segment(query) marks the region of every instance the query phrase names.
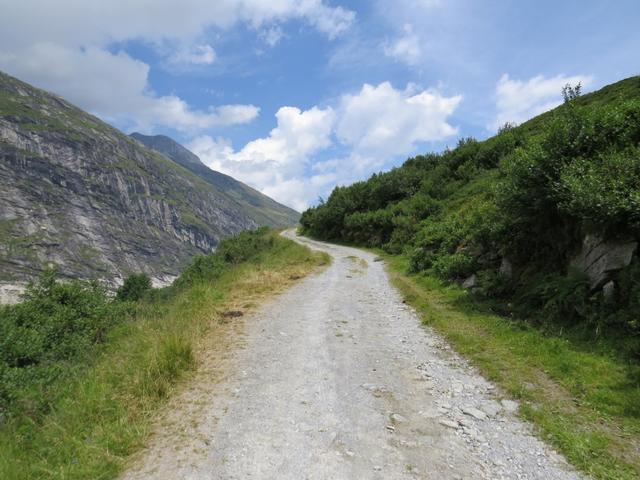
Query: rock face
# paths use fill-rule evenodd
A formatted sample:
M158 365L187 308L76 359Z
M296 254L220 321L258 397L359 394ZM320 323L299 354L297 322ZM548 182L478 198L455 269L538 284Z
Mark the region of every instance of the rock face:
M631 261L638 244L635 240L631 239L612 241L605 241L597 236L593 235L587 235L584 240L581 252L571 261L571 266L578 269L583 272L589 277L590 285L593 290L599 289L609 281L612 274L629 265Z
M474 274L470 276L462 283L462 287L465 289L472 289L476 287L477 287L478 282L477 278L478 277Z
M177 275L193 255L213 251L221 238L267 223L254 217L228 195L163 155L148 148L60 98L0 73L0 284L14 284L33 279L48 264L56 264L63 276L71 278L99 278L115 283L131 272L145 272L160 282Z
M134 132L131 136L146 146L160 152L198 176L224 194L230 201L234 202L252 218L260 224L275 227L291 226L297 224L300 217L299 213L294 210L279 203L229 176L216 171L212 170L202 163L199 157L172 139L163 135L149 136Z
M504 257L503 256L499 269L499 274L508 279L511 279L513 276L513 266L511 262L508 258Z

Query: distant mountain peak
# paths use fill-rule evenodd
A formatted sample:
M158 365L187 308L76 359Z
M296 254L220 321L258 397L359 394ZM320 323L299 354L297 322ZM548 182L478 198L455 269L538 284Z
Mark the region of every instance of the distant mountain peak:
M151 148L162 153L170 158L180 164L186 163L196 165L204 165L201 161L199 157L171 138L165 135L146 135L136 132L129 135L149 148Z
M211 169L204 164L199 157L169 137L164 135L150 136L132 132L131 137L148 147L157 151L198 176L235 202L252 218L260 224L276 227L295 225L299 219L299 214L294 210L277 202L245 184L229 176Z

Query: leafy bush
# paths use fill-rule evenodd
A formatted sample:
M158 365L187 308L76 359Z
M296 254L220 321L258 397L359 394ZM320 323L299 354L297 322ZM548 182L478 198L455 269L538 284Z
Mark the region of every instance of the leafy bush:
M110 301L102 287L93 282L61 282L57 280L55 270L46 270L38 282L31 284L28 288L23 302L12 306L6 306L0 309L0 411L7 410L10 406L37 411L45 408L48 400L46 392L58 379L72 374L73 368L83 359L90 356L94 345L104 342L110 329L130 316L131 310L127 305Z
M432 263L433 270L440 278L447 279L462 279L469 276L474 272L475 262L474 258L470 255L465 253L453 253L455 254L437 256Z
M572 325L582 321L589 316L590 307L589 294L589 279L584 273L571 269L568 275L562 275L554 274L546 276L536 281L532 281L530 286L523 290L519 299L521 304L526 304L529 313L536 312L535 317L543 322L560 322L566 325Z
M119 287L116 293L116 299L123 301L136 301L142 298L152 287L152 282L148 275L141 273L139 274L130 274L125 280L122 286Z
M173 284L175 288L183 288L198 282L216 280L231 266L254 258L274 245L273 233L267 226L251 231L244 231L233 237L223 240L218 246L216 252L208 255L200 255L195 257L189 266L185 268L178 279Z
M269 233L270 231L268 227L264 227L251 231L244 231L233 237L223 240L220 244L215 254L228 264L238 264L248 260L273 246L274 242L273 238Z
M561 209L584 221L592 228L612 233L629 230L635 233L640 232L640 148L632 148L619 152L601 154L589 159L579 158L562 171L558 187Z

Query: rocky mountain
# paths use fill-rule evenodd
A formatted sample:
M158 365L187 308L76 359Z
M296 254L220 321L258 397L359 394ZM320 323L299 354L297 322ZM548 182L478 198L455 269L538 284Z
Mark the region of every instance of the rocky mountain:
M229 176L213 170L202 163L199 157L172 139L163 135L149 136L134 132L131 136L146 146L155 150L165 155L201 178L221 192L229 199L236 203L260 224L278 227L292 225L298 222L300 214L294 210L279 203Z
M35 88L0 72L0 287L34 278L46 264L56 264L62 275L69 278L100 278L115 283L131 272L145 272L158 281L169 280L196 254L212 251L221 238L261 225L280 225L295 223L296 213L256 193L263 202L249 208L233 196L233 189L226 190L184 166L186 161L176 162L135 140L55 95Z

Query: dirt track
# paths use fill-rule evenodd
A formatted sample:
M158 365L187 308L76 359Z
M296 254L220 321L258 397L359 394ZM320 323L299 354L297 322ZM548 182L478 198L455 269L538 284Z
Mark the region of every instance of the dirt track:
M564 460L532 435L530 427L516 417L514 402L503 402L495 388L464 362L432 331L422 327L415 313L405 305L389 282L382 263L366 252L298 238L310 247L327 251L334 259L332 265L322 272L311 276L260 308L246 320L243 348L236 348L225 362L226 376L180 396L170 416L176 420L160 427L150 447L123 478L132 479L427 479L573 479L580 478ZM198 382L207 382L206 376L199 375ZM293 231L284 234L294 239Z

